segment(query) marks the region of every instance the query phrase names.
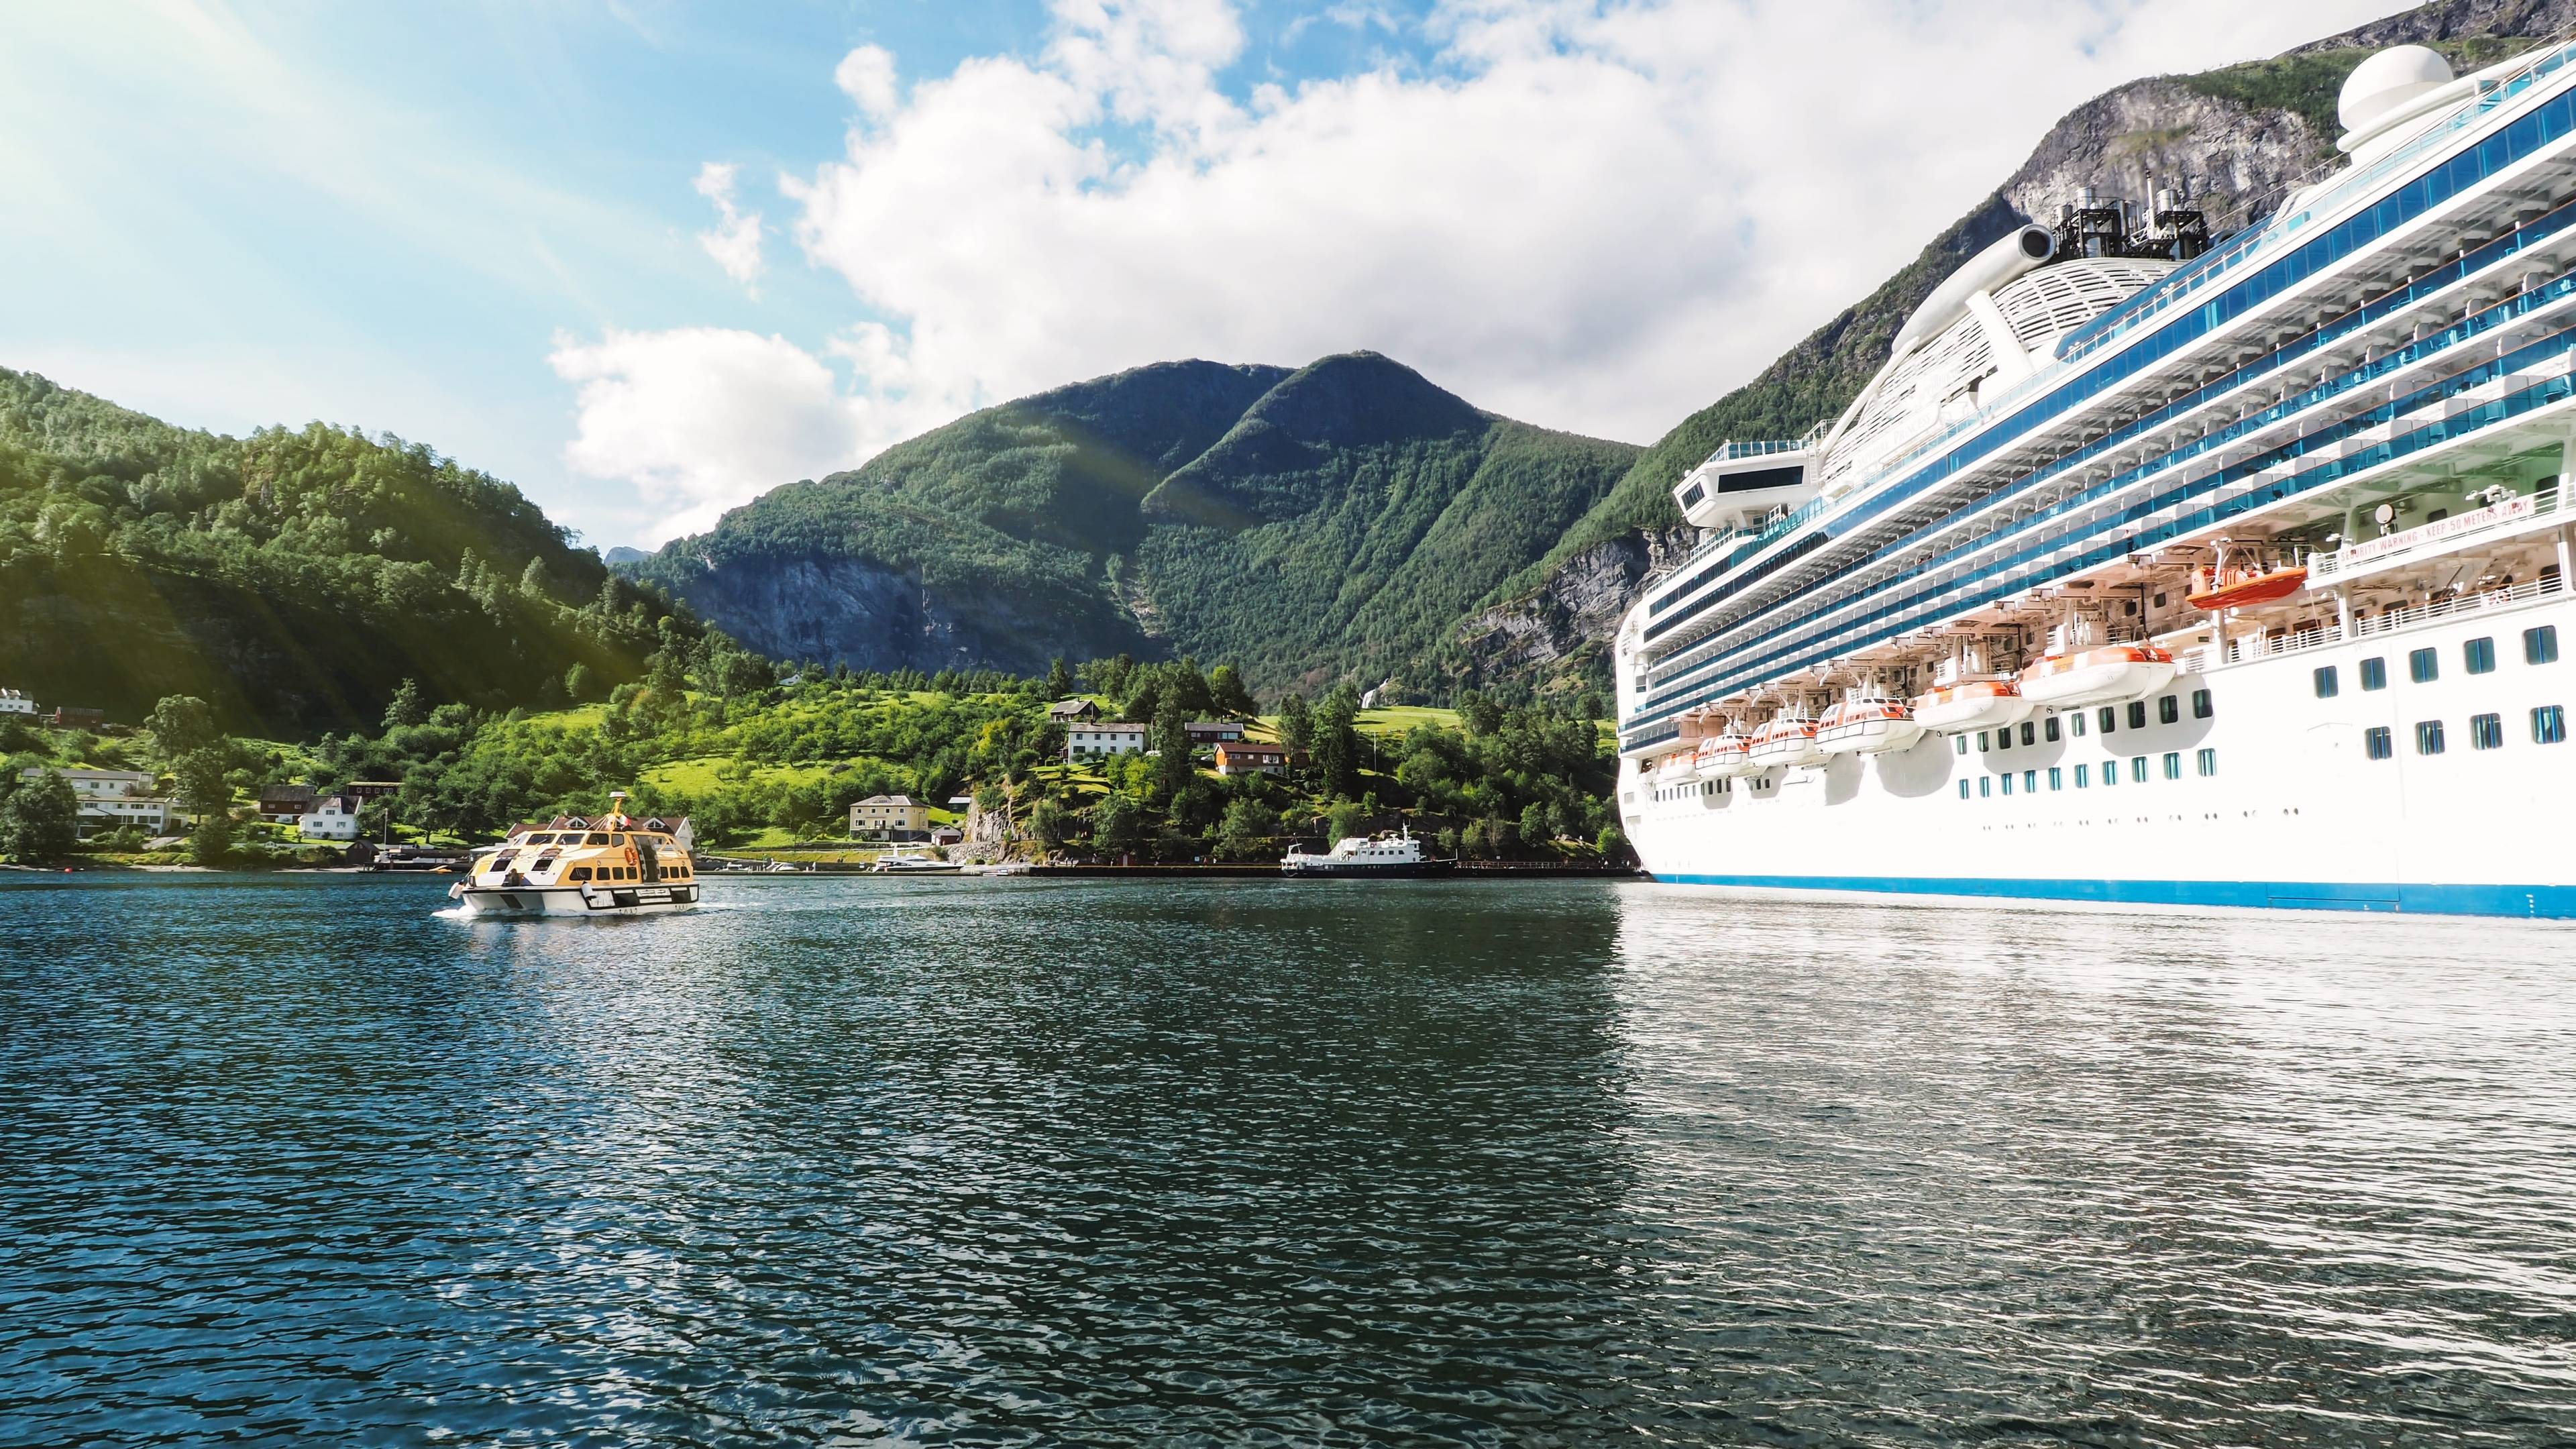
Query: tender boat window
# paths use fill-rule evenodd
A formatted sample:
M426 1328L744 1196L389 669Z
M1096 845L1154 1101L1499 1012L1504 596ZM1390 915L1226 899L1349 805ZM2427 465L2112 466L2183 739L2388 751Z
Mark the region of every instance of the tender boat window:
M586 882L591 879L591 868L584 866L578 866L571 869L568 880L575 883Z
M2059 716L2051 715L2044 721L2044 739L2048 742L2054 743L2059 741L2061 737L2061 726Z
M2535 743L2550 744L2564 742L2567 737L2563 706L2552 705L2533 708L2531 712L2532 735Z
M2049 781L2049 789L2053 792L2061 790L2063 786L2062 771L2060 767L2050 767L2048 771Z
M2464 664L2467 672L2473 675L2491 672L2496 668L2494 641L2492 637L2480 637L2468 640L2463 644Z
M2162 756L2163 775L2166 780L2177 780L2181 778L2181 757L2179 752L2167 752Z
M2471 742L2475 750L2490 750L2502 747L2503 739L2500 715L2495 713L2473 715L2470 721Z
M2129 702L2127 709L2127 724L2130 729L2143 729L2147 724L2146 705L2143 700Z
M2336 666L2329 665L2316 668L2313 672L2313 696L2320 699L2336 698L2339 694L2339 678Z
M2148 759L2142 755L2131 758L2131 768L2130 775L2132 783L2145 783L2148 778Z
M2419 755L2437 755L2445 752L2444 727L2440 720L2418 722L2415 728L2416 742Z
M2364 691L2375 691L2387 687L2386 661L2381 656L2362 659L2359 666L2361 686Z
M585 836L582 843L588 846L608 846L611 842L610 837L607 833L593 832Z
M2206 719L2211 717L2213 713L2211 694L2207 688L2194 690L2192 697L2193 718L2198 719Z
M2374 761L2389 760L2393 755L2393 738L2391 729L2387 727L2372 727L2365 730L2365 747L2367 758Z
M2105 705L2098 709L2097 722L2100 733L2106 735L2113 733L2116 727L2117 713L2115 706Z
M2553 624L2525 630L2522 637L2526 663L2534 665L2553 663L2559 658L2556 628Z
M2158 699L2158 712L2159 722L2165 724L2173 724L2178 722L2180 717L2180 704L2178 696L2169 694Z
M2428 647L2411 651L2409 657L2410 680L2416 683L2432 682L2438 678L2438 658L2436 649Z
M2214 748L2205 747L2198 750L2196 758L2197 772L2201 777L2210 777L2216 774Z

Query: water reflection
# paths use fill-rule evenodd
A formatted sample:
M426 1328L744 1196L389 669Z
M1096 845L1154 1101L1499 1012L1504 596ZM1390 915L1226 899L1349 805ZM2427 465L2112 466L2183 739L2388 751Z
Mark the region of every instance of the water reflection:
M0 888L0 1112L1 1440L175 1442L221 1435L619 1443L934 1442L1954 1442L2542 1441L2573 1429L2568 1211L2576 1179L2565 931L2511 924L1746 904L1667 887L760 880L721 882L718 910L610 925L436 921L433 882L74 882Z

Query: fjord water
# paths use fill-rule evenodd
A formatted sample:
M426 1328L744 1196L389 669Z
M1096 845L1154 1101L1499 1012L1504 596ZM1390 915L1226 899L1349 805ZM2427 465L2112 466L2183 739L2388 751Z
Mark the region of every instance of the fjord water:
M0 1442L1307 1444L2546 1443L2576 1429L2576 931L2516 922L1738 903L1683 888L1614 884L713 880L708 911L636 922L476 923L438 917L434 879L64 878L0 888Z

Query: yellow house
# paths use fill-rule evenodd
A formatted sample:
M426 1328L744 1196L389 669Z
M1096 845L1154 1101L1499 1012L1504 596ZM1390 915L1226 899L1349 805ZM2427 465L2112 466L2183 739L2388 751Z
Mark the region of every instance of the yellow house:
M887 839L927 833L929 827L929 806L906 795L876 795L857 802L850 807L850 835L852 839L869 838Z

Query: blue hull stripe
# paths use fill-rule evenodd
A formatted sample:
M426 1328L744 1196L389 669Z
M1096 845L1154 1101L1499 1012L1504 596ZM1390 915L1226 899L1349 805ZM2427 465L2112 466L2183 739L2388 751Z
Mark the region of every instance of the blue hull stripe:
M2307 909L2554 918L2576 917L2576 886L2318 882L1720 875L1656 872L1657 881L1761 889L1962 896L2155 905Z

